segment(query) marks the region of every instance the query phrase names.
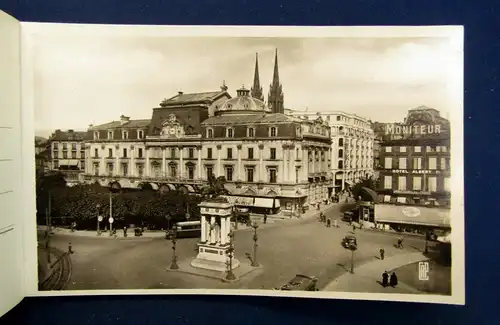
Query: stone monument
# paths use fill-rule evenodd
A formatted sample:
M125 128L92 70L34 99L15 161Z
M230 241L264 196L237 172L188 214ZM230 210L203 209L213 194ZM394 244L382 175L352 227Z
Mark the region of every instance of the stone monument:
M201 216L201 239L198 245L198 253L196 258L191 261L191 266L198 268L224 272L228 270L229 260L228 251L230 244L231 221L233 205L223 200L214 200L212 201L205 201L199 204ZM233 270L239 266L239 261L233 257L232 260L232 268Z

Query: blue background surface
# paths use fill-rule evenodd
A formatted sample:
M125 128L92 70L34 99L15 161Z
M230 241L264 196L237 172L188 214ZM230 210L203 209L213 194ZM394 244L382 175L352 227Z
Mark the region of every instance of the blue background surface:
M99 0L1 0L0 8L22 21L117 24L254 25L465 25L465 139L467 303L466 307L408 303L392 303L336 300L306 300L286 298L193 296L156 296L36 298L26 299L0 322L7 324L138 324L257 324L262 322L280 324L368 324L373 322L383 324L499 324L499 287L500 255L497 249L500 214L496 193L499 189L499 158L498 141L500 137L499 84L497 80L500 56L500 1L460 1L360 0L338 1L303 0L274 1L246 0L171 0L167 1Z

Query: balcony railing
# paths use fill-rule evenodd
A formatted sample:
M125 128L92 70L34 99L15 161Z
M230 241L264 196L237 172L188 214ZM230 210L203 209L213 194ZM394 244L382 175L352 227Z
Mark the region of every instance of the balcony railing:
M178 177L165 176L161 175L153 176L147 176L131 175L123 176L122 174L118 174L114 173L113 175L109 175L109 173L97 175L91 174L86 174L84 179L89 180L99 178L112 178L114 179L121 178L137 180L145 182L151 182L174 183L198 184L202 184L208 182L204 179L195 177L195 178L184 177L176 176Z

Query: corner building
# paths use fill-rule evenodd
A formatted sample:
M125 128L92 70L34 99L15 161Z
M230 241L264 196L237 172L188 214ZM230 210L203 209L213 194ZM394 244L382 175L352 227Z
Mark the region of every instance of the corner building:
M451 192L450 183L450 122L441 116L438 110L425 107L408 110L408 115L402 123L385 124L381 135L380 166L379 171L380 179L378 192L381 196L381 202L415 205L440 206L446 207L450 206L450 196Z
M333 177L333 181L329 195L330 196L353 185L361 179L367 177L374 175L373 158L375 136L371 126L371 122L366 119L353 114L337 111L314 112L289 110L288 114L305 118L316 118L321 117L331 127L331 158L332 162L330 171Z
M47 142L49 151L48 154L49 160L48 165L48 169L61 172L65 177L67 184L71 186L82 182L86 164L85 145L84 141L86 137L87 132L83 131L75 131L71 129L66 131L59 130L55 130L49 138Z

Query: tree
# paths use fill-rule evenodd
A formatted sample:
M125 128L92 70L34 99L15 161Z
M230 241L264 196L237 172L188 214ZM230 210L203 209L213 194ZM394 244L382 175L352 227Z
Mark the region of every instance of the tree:
M351 191L356 201L360 196L362 201L373 201L373 197L362 188L367 188L372 190L375 191L377 190L378 182L377 180L372 177L374 176L370 176L368 177L364 177L359 181L352 187Z

